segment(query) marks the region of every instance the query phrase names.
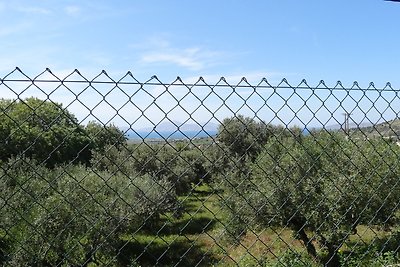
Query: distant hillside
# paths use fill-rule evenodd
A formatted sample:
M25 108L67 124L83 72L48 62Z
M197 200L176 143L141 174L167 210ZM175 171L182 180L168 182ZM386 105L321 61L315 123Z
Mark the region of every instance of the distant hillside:
M349 125L350 129L354 129L365 128L371 126L372 124L368 122L362 123L361 124L357 124L353 122L352 121ZM342 130L344 127L344 125L342 124L336 124L332 125L328 125L323 127L324 129L332 131L338 130ZM319 126L318 128L320 128Z
M377 137L381 136L386 137L392 137L399 138L400 136L400 119L398 118L392 120L384 122L378 124L365 127L352 128L349 133L356 136L358 135L362 135L370 138L373 137Z
M179 139L205 138L216 135L218 128L218 124L211 122L204 124L188 123L182 123L175 121L164 121L153 127L149 127L136 129L125 128L121 128L124 132L126 137L129 139L170 139L181 140Z
M138 131L146 131L150 132L155 130L161 132L171 132L178 131L178 130L183 132L192 131L208 131L212 132L217 131L218 127L218 124L210 122L204 125L205 124L187 123L183 123L175 121L171 122L172 121L165 121L161 123L154 127L150 127L138 129Z

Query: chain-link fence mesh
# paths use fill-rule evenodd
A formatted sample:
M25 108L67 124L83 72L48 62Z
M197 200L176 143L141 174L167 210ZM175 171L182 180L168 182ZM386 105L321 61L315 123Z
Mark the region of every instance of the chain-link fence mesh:
M28 77L18 68L0 79L0 211L0 264L7 266L329 266L385 266L399 264L400 147L398 141L400 122L398 118L400 106L399 91L389 84L377 89L372 82L365 88L356 83L347 88L339 82L331 88L322 81L317 86L309 86L305 80L293 87L285 79L274 85L264 79L253 85L244 78L235 84L230 84L223 78L211 85L202 78L186 84L179 77L171 83L164 83L155 76L144 82L138 81L130 72L117 81L104 72L89 80L76 71L62 77L56 76L48 69L34 78Z

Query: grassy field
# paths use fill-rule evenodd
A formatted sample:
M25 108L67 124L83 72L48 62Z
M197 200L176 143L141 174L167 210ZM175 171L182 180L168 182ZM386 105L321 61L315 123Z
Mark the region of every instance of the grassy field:
M125 248L124 255L132 255L134 252L136 262L141 266L150 266L158 264L164 266L188 266L192 265L205 266L209 266L218 261L217 255L221 254L218 245L217 232L222 228L218 221L218 213L219 209L216 196L208 192L209 188L204 186L196 189L190 196L180 197L181 211L180 217L175 214L167 214L161 219L159 224L148 227L144 227L140 233L133 236L128 236L123 239L130 241Z
M294 252L306 256L306 251L301 242L295 239L290 229L280 228L275 229L271 228L256 232L250 232L244 235L239 245L234 245L228 242L223 238L224 226L222 222L223 216L218 195L212 193L210 188L206 186L200 186L190 196L180 197L183 215L179 216L175 214L168 214L163 217L159 225L144 228L137 234L123 238L127 243L120 256L125 258L126 265L131 264L133 253L136 266L151 266L155 265L164 266L255 266L263 262L274 262L283 255L290 254ZM380 244L387 242L389 247L388 232L360 225L356 234L351 236L348 241L340 250L343 256L349 258L357 254L367 258L374 245Z

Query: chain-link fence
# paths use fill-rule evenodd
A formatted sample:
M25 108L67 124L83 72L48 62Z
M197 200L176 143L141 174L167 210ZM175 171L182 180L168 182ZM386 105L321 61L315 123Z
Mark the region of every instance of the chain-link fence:
M372 82L365 88L356 83L347 88L339 82L331 88L322 81L317 86L309 86L305 80L293 87L286 79L273 85L264 79L254 85L244 78L235 84L230 84L223 78L211 84L202 78L185 84L179 77L171 83L164 83L155 76L144 82L138 81L130 72L117 81L104 72L89 80L76 71L59 78L48 69L32 79L18 68L0 79L0 263L6 266L321 266L386 266L399 264L400 147L398 141L400 122L398 118L400 107L399 91L386 84L384 88L376 88Z

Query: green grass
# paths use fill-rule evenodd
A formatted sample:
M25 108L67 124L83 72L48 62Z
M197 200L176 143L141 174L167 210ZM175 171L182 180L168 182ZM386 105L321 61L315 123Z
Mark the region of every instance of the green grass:
M210 187L203 185L195 189L191 195L179 198L183 208L183 216L177 217L172 214L167 214L161 218L160 223L152 229L143 230L140 234L123 238L129 241L122 252L125 257L122 262L129 263L133 258L139 266L153 266L154 265L169 266L253 266L263 259L275 260L275 255L279 255L291 249L300 253L304 253L304 249L300 242L294 239L291 231L287 229L268 229L259 233L249 233L244 235L239 246L235 246L225 241L223 235L224 226L221 222L223 215L219 202L219 197L211 191Z
M254 232L248 232L242 238L238 246L228 243L223 237L224 226L221 222L224 216L219 203L219 196L213 193L210 187L203 185L194 190L189 196L179 197L182 208L181 217L171 213L161 217L158 224L149 228L145 228L138 234L125 236L123 241L127 243L121 251L119 260L125 266L136 262L134 266L241 266L319 266L309 258L304 247L301 242L295 239L291 230L283 228L270 228ZM341 258L346 260L346 266L354 266L354 260L368 264L359 266L382 266L376 264L386 262L393 262L397 260L396 255L389 254L391 250L396 250L400 240L400 234L397 238L390 237L391 232L364 226L358 226L356 235L351 235L349 239L340 250ZM387 248L377 258L376 253L383 247ZM317 250L321 251L316 241Z
M128 242L121 253L120 261L127 264L133 260L140 266L151 266L155 265L164 266L209 266L217 261L215 250L211 249L215 242L209 233L217 228L218 217L216 213L219 209L216 204L216 197L209 192L210 188L206 186L201 186L195 189L191 195L178 198L182 206L182 216L176 216L173 214L167 214L160 219L158 226L152 226L152 229L145 229L140 233L133 236L127 236L123 239Z
M169 235L165 236L161 235L157 236L145 235L136 235L134 239L129 242L124 248L121 255L129 255L130 258L120 259L120 261L128 263L134 261L141 266L152 266L156 265L165 266L189 266L199 264L203 266L210 266L212 259L211 255L208 255L201 245L187 237L176 235Z

